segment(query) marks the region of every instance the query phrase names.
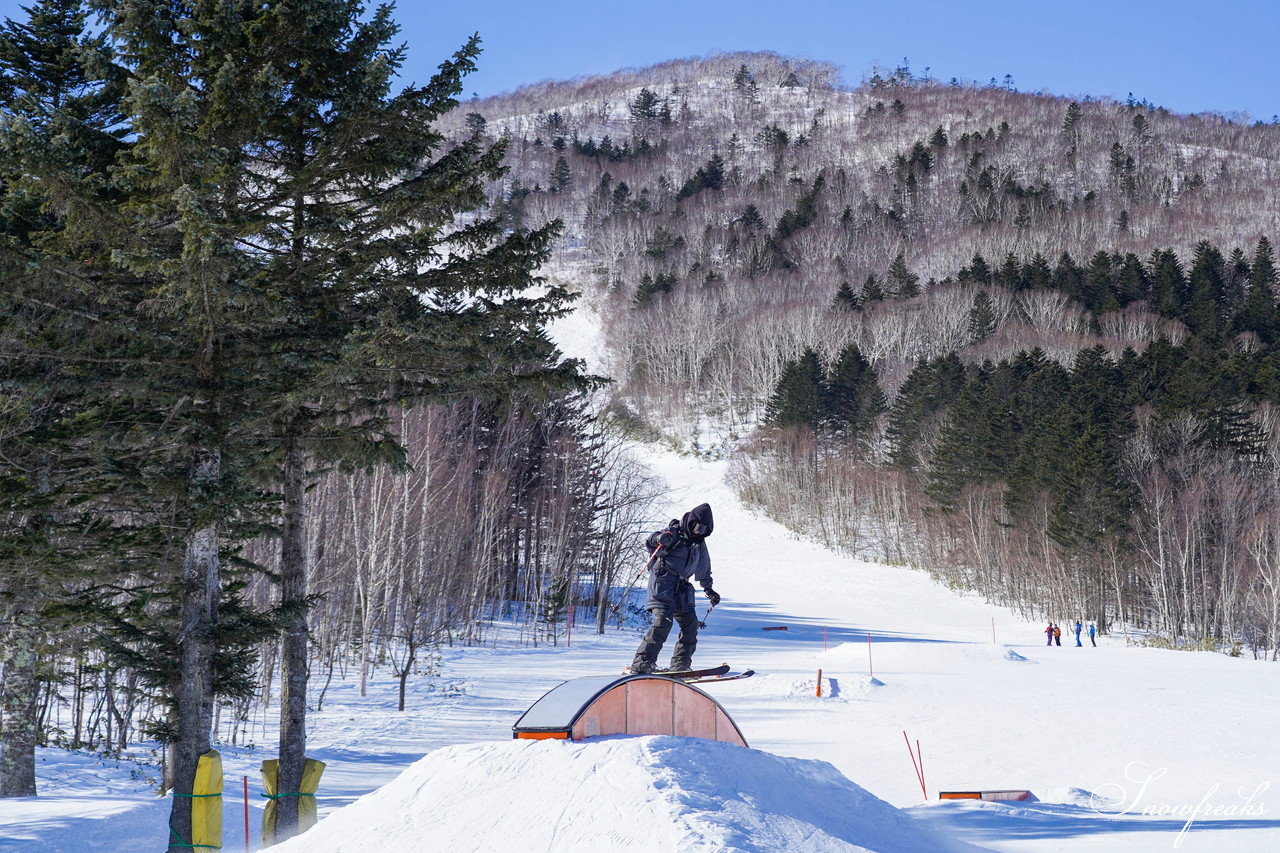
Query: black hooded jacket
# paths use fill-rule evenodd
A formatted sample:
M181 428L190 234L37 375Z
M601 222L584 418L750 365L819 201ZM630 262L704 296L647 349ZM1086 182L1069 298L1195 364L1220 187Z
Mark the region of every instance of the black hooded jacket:
M679 520L673 520L667 530L655 532L647 538L646 547L651 553L665 541L662 551L650 564L646 609L651 610L658 606L665 606L675 611L692 612L695 606L694 588L689 579L696 580L706 592L712 588L711 564L705 541L714 525L711 507L704 503L687 513Z

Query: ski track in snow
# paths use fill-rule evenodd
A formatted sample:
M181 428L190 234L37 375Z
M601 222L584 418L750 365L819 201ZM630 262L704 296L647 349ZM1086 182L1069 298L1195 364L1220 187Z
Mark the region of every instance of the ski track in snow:
M279 850L404 851L903 851L983 848L998 851L1273 851L1280 848L1279 741L1270 736L1280 707L1280 667L1269 662L1128 646L1120 636L1076 649L1071 631L1061 647L1045 647L1041 628L975 596L949 591L919 571L837 556L742 507L723 482L725 466L645 447L643 456L671 486L668 518L706 500L716 512L716 531L709 540L716 589L725 597L701 633L695 664L755 668L754 679L700 686L721 701L753 749L674 738L605 738L581 744L511 741L511 726L531 703L568 677L621 672L639 640L639 625L596 635L589 624L576 624L571 645L528 647L498 626L485 646L444 648L438 677L410 679L406 712L396 712L397 680L380 669L362 698L353 673L329 686L323 711L309 717L310 755L329 763L319 788L320 827ZM41 748L38 798L0 801L0 853L156 850L164 844L169 804L132 776L153 769ZM264 717L254 728L258 748L221 746L226 773L224 850L243 850L242 777L250 776L251 848L257 850L261 759L272 757L275 721ZM578 312L556 331L564 351L601 365L587 312ZM1028 802L937 802L939 790L1025 789L1036 798ZM924 803L904 737L919 747L930 800ZM824 695L814 696L820 668Z

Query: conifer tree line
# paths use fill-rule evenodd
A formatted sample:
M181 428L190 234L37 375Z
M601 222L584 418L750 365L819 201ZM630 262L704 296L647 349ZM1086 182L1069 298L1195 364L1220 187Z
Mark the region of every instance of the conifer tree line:
M399 87L394 78L405 57L389 5L367 8L358 0L224 4L40 0L0 27L0 370L4 404L0 420L0 667L0 796L34 795L36 742L115 750L141 734L166 744L164 789L175 793L165 847L187 849L195 762L211 745L215 718L232 732L251 699L279 697L281 791L297 790L305 752L309 675L324 660L386 661L405 679L439 642L482 640L475 620L514 612L533 641L556 640L568 606L605 597L621 544L654 488L605 437L583 402L594 383L555 350L544 328L571 308L571 293L538 275L562 226L551 219L516 226L486 213L486 186L502 177L506 144L475 133L450 139L439 128L479 55L479 37L469 40L424 84ZM297 797L281 799L279 838L293 834Z
M1162 334L1140 351L1128 346L1116 358L1101 344L1081 349L1067 366L1051 359L1038 346L1001 360L962 360L956 352L916 362L881 421L865 421L859 433L835 434L824 403L838 372L824 369L811 349L784 367L764 419L772 427L736 465L735 477L744 494L836 546L859 552L879 539L883 556L924 565L953 581L1019 607L1029 616L1095 620L1103 631L1119 623L1151 630L1176 646L1249 647L1258 655L1280 651L1280 566L1272 546L1280 532L1277 358L1276 269L1270 242L1263 236L1250 257L1233 251L1234 260L1202 241L1186 272L1173 252L1157 251L1148 262L1099 254L1086 269L1064 257L1052 270L1040 260L1006 262L1004 280L991 273L980 256L957 274L994 288L1030 288L1026 270L1044 269L1044 287L1074 287L1074 300L1095 304L1093 320L1125 301L1151 300L1183 331L1179 343ZM870 366L840 396L851 403L883 394Z

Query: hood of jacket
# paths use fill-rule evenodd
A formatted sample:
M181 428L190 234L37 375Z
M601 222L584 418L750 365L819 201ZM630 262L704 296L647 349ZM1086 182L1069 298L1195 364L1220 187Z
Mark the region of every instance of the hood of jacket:
M686 537L693 542L701 542L710 535L714 527L713 514L709 504L704 503L685 513L681 520L681 527ZM693 533L694 522L706 529L699 536Z

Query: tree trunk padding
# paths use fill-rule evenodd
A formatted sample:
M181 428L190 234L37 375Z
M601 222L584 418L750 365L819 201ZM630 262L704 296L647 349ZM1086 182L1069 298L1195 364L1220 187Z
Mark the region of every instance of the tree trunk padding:
M297 792L278 792L277 787L279 764L278 759L263 760L261 771L266 796L269 800L263 815L261 838L261 846L266 847L287 839L276 837L278 802L283 797L296 797L298 817L296 834L301 834L317 823L317 810L315 795L326 763L313 759L305 759L301 783Z
M187 796L191 797L191 840L186 844L171 824L171 839L170 848L218 849L222 848L223 766L218 750L210 749L199 757L191 795L174 793L175 797Z

